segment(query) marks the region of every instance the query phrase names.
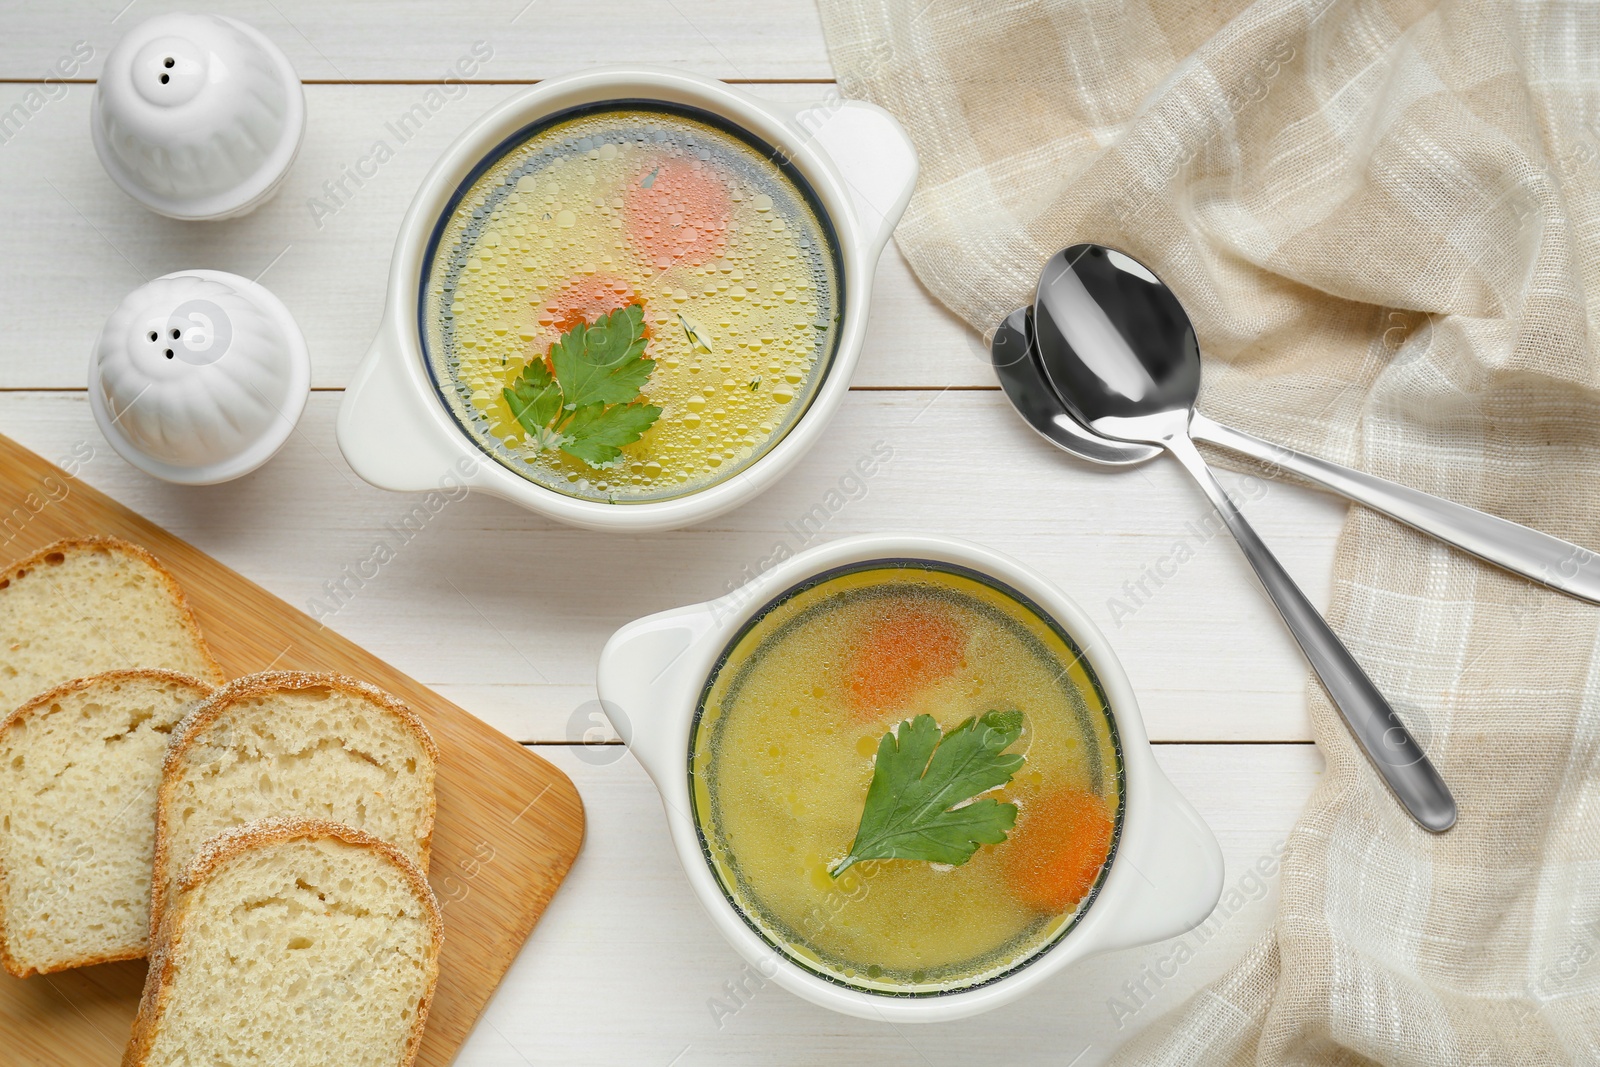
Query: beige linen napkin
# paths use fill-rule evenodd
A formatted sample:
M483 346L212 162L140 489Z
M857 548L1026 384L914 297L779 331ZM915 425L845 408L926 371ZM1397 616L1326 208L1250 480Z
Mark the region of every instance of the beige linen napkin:
M876 101L901 118L919 148L924 172L897 240L926 286L980 331L1026 299L1046 256L1080 239L1119 245L1154 267L1185 301L1206 354L1204 411L1260 435L1600 548L1600 360L1600 7L1586 3L1159 3L923 0L821 0L825 30L843 94ZM1461 804L1458 828L1437 838L1412 826L1346 734L1319 685L1309 684L1312 720L1329 767L1287 845L1278 913L1267 938L1235 968L1122 1052L1123 1063L1507 1065L1600 1062L1600 611L1506 574L1354 506L1338 547L1329 619L1430 751Z

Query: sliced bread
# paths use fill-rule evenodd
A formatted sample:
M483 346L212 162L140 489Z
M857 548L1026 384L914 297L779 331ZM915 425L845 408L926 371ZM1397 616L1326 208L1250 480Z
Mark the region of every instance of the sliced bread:
M0 572L0 712L9 712L21 703L65 681L122 668L157 667L179 671L218 684L223 674L209 651L177 582L148 551L115 538L84 538L56 542Z
M272 820L232 830L209 841L180 881L157 938L123 1067L268 1064L274 1067L410 1067L416 1056L437 978L443 931L441 912L420 869L394 846L348 827L321 821Z
M274 817L322 819L350 826L396 845L405 856L426 872L435 810L434 787L438 750L419 718L401 701L366 683L331 674L270 672L239 678L217 690L176 728L165 758L157 804L151 923L156 931L170 889L208 839L230 828Z
M213 687L188 675L163 670L137 669L111 672L66 683L27 702L0 725L0 963L17 978L145 955L148 947L150 888L157 789L168 738L176 725Z

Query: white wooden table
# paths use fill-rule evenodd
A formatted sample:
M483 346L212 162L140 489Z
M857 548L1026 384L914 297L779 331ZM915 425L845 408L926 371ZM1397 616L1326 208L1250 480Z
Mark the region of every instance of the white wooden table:
M176 6L161 0L89 0L11 6L0 42L0 251L0 430L50 458L89 455L82 477L303 608L385 539L396 556L328 621L337 629L541 753L572 776L588 805L585 851L462 1053L462 1065L579 1064L812 1064L851 1058L879 1064L1092 1064L1234 961L1267 925L1276 892L1273 857L1322 770L1305 718L1303 663L1230 542L1200 543L1188 527L1207 506L1171 463L1114 473L1080 464L1039 442L1005 405L976 336L922 290L893 246L879 268L869 341L852 390L827 438L775 489L745 508L695 529L628 539L571 531L489 498L465 498L395 534L417 501L367 487L346 467L333 438L335 410L379 318L390 249L405 207L433 158L476 115L523 84L599 63L639 61L685 67L782 100L822 97L833 77L812 0L473 0L266 0L210 5L258 26L288 53L307 84L309 132L295 169L276 200L242 221L181 225L146 212L114 187L94 156L87 124L93 80L111 45L136 22ZM980 540L1042 569L1101 622L1134 682L1160 762L1216 830L1229 863L1223 906L1183 953L1174 942L1089 960L1022 1002L979 1020L909 1030L838 1017L752 978L700 911L671 852L653 787L624 749L575 746L591 726L594 661L606 636L629 618L723 592L780 541L800 547L790 528L880 439L894 456L819 536L911 528ZM295 437L267 467L232 484L190 490L153 482L110 452L93 423L84 394L87 356L102 322L126 292L157 274L196 266L260 277L296 314L313 352L315 391ZM1343 504L1284 483L1241 483L1249 515L1315 601L1324 601ZM386 128L480 40L493 50L468 92L448 101L403 145ZM1108 606L1183 539L1195 554L1126 616ZM347 167L383 138L395 153L361 188L329 193Z

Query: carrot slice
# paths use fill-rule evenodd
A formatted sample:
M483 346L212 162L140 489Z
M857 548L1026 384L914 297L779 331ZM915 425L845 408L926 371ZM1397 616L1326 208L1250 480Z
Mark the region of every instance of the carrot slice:
M593 274L575 277L564 283L545 300L537 304L536 323L532 339L526 345L527 359L545 358L551 345L579 323L592 324L605 315L633 303L644 304L644 300L634 284L613 273L597 272ZM652 332L647 317L645 329L646 337L651 336Z
M731 194L727 182L703 162L654 157L629 186L624 199L624 212L630 242L646 263L661 271L674 265L699 266L718 257L726 246L726 231L731 215Z
M540 309L539 325L551 327L557 336L568 331L581 322L591 324L603 316L630 304L643 302L634 285L616 274L598 272L571 279L563 284Z
M1103 800L1091 792L1075 789L1061 789L1024 803L1007 844L1000 846L1008 883L1018 899L1041 912L1059 914L1071 911L1093 886L1109 851L1114 825Z
M954 673L963 663L967 634L954 618L930 605L898 599L884 604L854 637L846 670L846 685L851 705L858 718L866 719L899 706L912 694Z

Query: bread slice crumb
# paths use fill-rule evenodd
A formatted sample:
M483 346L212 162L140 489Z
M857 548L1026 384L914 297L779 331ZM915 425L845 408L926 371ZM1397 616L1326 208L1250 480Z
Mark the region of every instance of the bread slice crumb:
M159 931L123 1067L173 1067L204 1063L269 1063L276 1067L410 1067L417 1055L438 975L438 958L444 935L441 912L421 870L395 846L352 828L321 820L267 820L225 832L204 844L179 882Z
M179 721L213 690L211 685L185 674L159 669L135 669L109 672L68 682L29 701L0 724L0 964L17 978L145 955L148 949L150 885L157 792L168 739Z
M403 702L367 683L328 673L268 672L239 678L217 690L176 728L166 756L157 803L151 926L156 931L171 888L207 840L226 829L268 818L318 818L350 826L392 843L424 872L427 868L435 811L434 786L439 751L419 718Z
M65 681L117 669L165 667L220 685L224 675L204 642L192 612L175 578L145 549L108 536L57 541L0 571L0 713L9 712L21 703Z

